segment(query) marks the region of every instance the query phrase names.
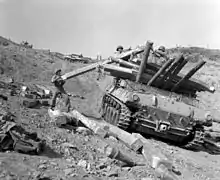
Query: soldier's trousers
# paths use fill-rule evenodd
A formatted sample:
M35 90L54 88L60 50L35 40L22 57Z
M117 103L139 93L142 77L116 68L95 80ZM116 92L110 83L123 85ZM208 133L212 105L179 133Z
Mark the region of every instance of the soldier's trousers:
M56 90L54 94L53 94L51 106L52 108L56 106L56 100L58 96L58 95L62 94L60 95L64 94L67 94L63 87L56 87Z

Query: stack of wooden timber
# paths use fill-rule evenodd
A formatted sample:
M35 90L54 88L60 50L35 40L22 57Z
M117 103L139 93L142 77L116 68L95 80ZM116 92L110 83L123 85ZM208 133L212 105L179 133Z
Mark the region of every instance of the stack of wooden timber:
M176 59L169 59L164 63L162 67L152 63L148 63L148 57L153 43L147 42L143 58L141 61L141 64L126 61L129 55L129 52L126 52L125 56L121 55L120 58L115 58L111 57L111 60L116 64L106 64L102 66L102 67L107 74L118 78L131 80L161 89L173 92L195 96L196 92L205 91L213 93L215 91L214 87L211 87L205 83L199 80L192 78L195 73L204 66L206 62L202 60L197 63L192 69L188 71L188 73L184 75L180 73L183 68L188 62L181 53ZM143 52L142 50L136 50L135 53L139 53ZM130 56L135 52L131 51Z

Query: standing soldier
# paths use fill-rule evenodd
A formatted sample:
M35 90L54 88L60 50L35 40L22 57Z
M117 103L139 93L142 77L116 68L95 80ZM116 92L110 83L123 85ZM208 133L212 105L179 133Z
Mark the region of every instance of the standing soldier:
M51 105L51 109L55 109L54 108L56 105L56 99L58 96L59 95L65 94L67 97L68 99L68 94L67 93L64 89L63 85L65 84L65 80L62 78L61 73L61 69L57 69L55 72L55 73L52 78L51 81L54 85L56 88L56 90L53 96ZM67 103L68 100L65 102Z

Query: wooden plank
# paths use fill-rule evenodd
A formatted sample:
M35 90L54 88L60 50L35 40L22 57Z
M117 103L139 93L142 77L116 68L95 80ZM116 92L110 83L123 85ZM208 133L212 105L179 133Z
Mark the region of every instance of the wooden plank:
M100 62L89 65L78 69L76 69L63 75L62 77L64 80L73 78L74 77L78 76L87 72L91 71L95 69L99 66L104 64L108 64L111 63L111 60L105 60L104 62Z
M156 80L156 79L162 75L168 67L172 64L173 60L174 59L168 59L170 60L166 61L156 74L148 81L147 85L151 86Z
M185 80L187 80L193 76L206 62L205 61L201 61L193 68L179 81L171 90L173 92L175 92L177 89L178 91L178 89Z
M141 78L141 77L143 74L146 67L147 62L150 51L152 48L153 42L147 41L145 51L144 49L144 54L143 58L141 62L141 65L140 65L138 73L136 78L136 82L139 82Z

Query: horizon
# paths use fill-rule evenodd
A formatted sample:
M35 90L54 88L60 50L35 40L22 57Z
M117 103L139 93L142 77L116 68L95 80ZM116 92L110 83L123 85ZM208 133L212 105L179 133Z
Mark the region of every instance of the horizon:
M85 56L90 56L94 57L99 53L104 57L109 56L113 54L117 45L122 45L126 48L143 44L148 40L154 41L154 48L163 45L168 48L175 48L177 45L183 47L198 47L212 49L220 49L219 35L220 29L220 25L216 22L220 22L220 12L218 11L220 4L218 0L160 0L141 0L137 1L131 0L52 0L0 0L0 20L3 26L0 30L0 35L17 43L23 41L27 41L37 49L49 49L54 52L59 52L64 54L81 53Z

